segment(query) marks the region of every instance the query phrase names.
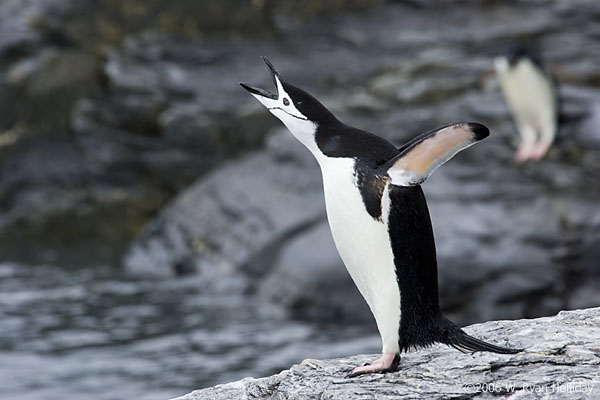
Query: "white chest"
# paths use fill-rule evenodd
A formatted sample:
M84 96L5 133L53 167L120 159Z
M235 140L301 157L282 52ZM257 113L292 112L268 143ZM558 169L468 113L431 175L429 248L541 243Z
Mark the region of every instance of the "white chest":
M502 72L500 83L506 99L511 110L521 122L531 125L535 130L546 129L553 129L557 106L553 87L551 81L540 73L532 63L528 61L521 61L517 66L510 70Z
M384 349L393 351L398 341L397 337L400 315L400 296L387 226L387 219L389 207L389 198L386 189L382 199L383 206L382 221L375 220L367 213L359 190L355 183L354 168L354 160L346 158L321 160L327 213L332 235L338 251L350 275L374 314L383 342Z

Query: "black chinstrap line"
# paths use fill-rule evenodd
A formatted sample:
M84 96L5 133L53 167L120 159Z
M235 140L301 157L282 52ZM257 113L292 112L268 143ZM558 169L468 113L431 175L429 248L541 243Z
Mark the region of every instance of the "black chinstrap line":
M280 107L272 107L268 109L271 110L277 109L280 110L293 117L305 121L309 119L307 118L302 118L292 114L288 112L282 108Z

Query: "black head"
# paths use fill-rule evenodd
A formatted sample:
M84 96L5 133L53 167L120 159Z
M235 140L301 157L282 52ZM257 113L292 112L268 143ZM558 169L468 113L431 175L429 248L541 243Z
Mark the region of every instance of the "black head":
M321 103L309 93L282 80L283 87L298 110L310 120L319 123L323 123L332 120L336 120L335 116Z
M520 44L516 44L508 47L503 56L507 59L508 63L511 67L515 67L521 60L529 60L540 68L542 66L542 62L540 57L538 53L531 48Z

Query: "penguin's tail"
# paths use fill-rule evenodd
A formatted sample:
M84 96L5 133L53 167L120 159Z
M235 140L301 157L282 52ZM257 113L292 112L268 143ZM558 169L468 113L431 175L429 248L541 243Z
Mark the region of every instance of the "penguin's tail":
M462 352L474 352L483 351L504 354L515 354L523 351L523 349L517 348L511 348L503 347L488 343L469 335L457 326L448 320L446 320L449 325L449 329L445 330L446 335L445 335L439 339L440 342L448 345Z
M471 336L467 334L463 331L459 338L453 338L453 340L445 343L450 346L462 352L474 352L483 351L504 354L515 354L523 351L523 349L517 348L511 348L503 347L491 344Z
M466 333L458 326L443 316L440 312L432 313L428 318L424 313L418 314L418 319L409 318L407 313L401 314L400 329L400 335L399 346L401 351L407 351L413 348L420 348L427 347L437 342L445 344L465 353L483 351L504 354L515 354L524 350L517 348L508 348L495 345L481 340L471 336Z

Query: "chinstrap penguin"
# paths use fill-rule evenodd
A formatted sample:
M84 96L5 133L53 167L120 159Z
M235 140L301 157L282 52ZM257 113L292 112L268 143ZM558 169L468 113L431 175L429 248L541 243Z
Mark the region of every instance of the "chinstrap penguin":
M462 351L488 351L512 355L520 350L496 346L470 336L442 315L439 308L436 251L427 203L420 185L433 171L461 150L488 136L489 131L485 126L475 123L460 123L446 126L420 135L400 148L371 133L343 124L317 100L306 92L284 81L269 61L263 57L277 88L275 93L239 83L273 114L280 119L295 137L310 150L319 163L323 179L327 216L336 247L349 273L373 313L382 341L382 357L368 364L356 367L349 376L355 376L367 373L393 371L398 368L401 352L412 348L425 347L437 342L445 343Z
M554 140L558 127L558 99L556 86L552 76L543 66L538 56L521 46L514 46L504 54L494 58L494 68L505 99L510 109L521 138L515 157L516 162L523 162L529 160L538 160L545 156Z

